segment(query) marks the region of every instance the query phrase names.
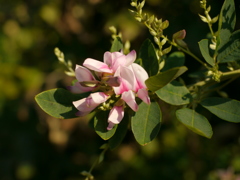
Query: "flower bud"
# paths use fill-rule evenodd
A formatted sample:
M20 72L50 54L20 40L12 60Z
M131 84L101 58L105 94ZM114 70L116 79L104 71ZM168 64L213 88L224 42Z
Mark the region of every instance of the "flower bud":
M92 80L94 81L86 81L78 82L84 87L96 87L97 84L99 84L99 81Z
M162 23L161 28L161 29L165 29L169 26L169 22L170 21L166 20Z
M185 30L181 30L173 34L173 38L174 40L179 39L184 39L186 35L186 31Z
M218 17L220 16L215 16L217 17L214 17L211 21L212 24L217 22L218 21Z
M160 42L158 38L156 37L154 37L154 40L156 44L159 44Z
M102 78L102 80L106 81L106 85L107 84L110 86L116 87L120 86L120 82L121 84L120 79L119 77L109 77L105 79L106 78Z
M156 36L157 34L154 30L150 30L150 34L153 36Z

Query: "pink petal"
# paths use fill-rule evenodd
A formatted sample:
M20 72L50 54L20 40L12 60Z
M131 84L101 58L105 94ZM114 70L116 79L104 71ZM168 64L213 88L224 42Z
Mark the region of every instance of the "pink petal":
M100 61L94 59L88 58L84 61L83 65L89 69L99 72L103 72L112 73L112 71L107 64L104 63Z
M76 79L79 81L77 82L72 86L68 86L67 89L71 91L73 93L82 93L92 91L96 88L94 87L86 87L82 86L79 82L88 81L95 81L95 79L91 72L86 68L82 66L76 65L75 71L76 77Z
M128 54L126 56L126 62L125 66L128 66L132 64L136 59L136 52L137 51L133 50Z
M129 90L129 91L122 93L121 99L123 99L133 111L137 111L138 110L138 106L135 100L135 93L134 95L133 91Z
M149 98L147 89L143 88L141 89L139 89L137 93L137 95L141 100L147 104L150 104L150 98Z
M67 89L73 93L82 93L92 91L96 88L94 87L84 87L78 82L77 82L72 86L68 86Z
M126 62L126 58L125 55L121 55L123 56L120 56L114 59L113 59L112 63L113 61L112 68L113 72L117 72L115 71L121 66L125 66Z
M86 81L90 81L95 80L95 79L91 72L86 68L82 66L76 65L75 71L76 77L76 78L79 82Z
M111 122L109 122L107 129L107 130L111 130L114 126L115 124Z
M104 53L104 63L108 65L110 68L112 64L112 53L107 51L107 52Z
M83 116L82 115L84 114L85 115L92 111L95 107L88 107L86 103L87 98L84 98L77 101L74 101L73 104L80 112L75 115Z
M80 112L78 114L82 115L80 116L88 114L90 112L102 103L106 101L107 100L109 96L105 94L102 92L96 92L91 94L86 98L81 99L77 101L74 101L73 104Z
M114 63L113 64L114 59L116 59L124 54L120 53L121 52L112 52L114 53L109 52L105 52L104 55L104 63L107 64L111 69L112 67Z
M93 93L89 96L91 96L93 102L97 104L100 104L104 102L108 99L109 96L102 92L95 92L97 93Z
M137 83L137 87L138 85L137 89L146 88L145 82L148 78L149 77L147 73L144 68L139 65L135 63L134 62L131 66L133 72L135 76Z
M124 116L124 110L123 106L114 106L111 110L109 114L108 120L109 124L110 125L106 128L109 130L111 130L115 124L119 124L122 120Z
M134 75L131 69L130 69L126 67L120 66L117 70L115 74L114 75L115 77L118 76L120 80L120 86L118 87L113 87L115 94L119 95L120 94L121 94L126 91L131 90L132 90L133 87L135 82L134 83L135 78L134 80Z
M112 59L114 59L118 58L123 55L125 55L121 52L112 52Z

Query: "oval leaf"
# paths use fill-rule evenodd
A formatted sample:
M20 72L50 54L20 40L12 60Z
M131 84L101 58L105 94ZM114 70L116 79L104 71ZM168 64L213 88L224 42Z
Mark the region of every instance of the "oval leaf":
M59 88L57 89L53 89L46 91L42 92L35 96L35 99L37 103L41 108L44 111L51 116L56 117L54 118L65 119L73 118L78 117L75 115L78 110L74 107L72 103L73 101L81 99L87 96L88 94L75 95L68 91L64 89Z
M158 61L155 50L154 46L150 40L148 39L146 40L145 40L140 49L139 56L140 59L142 59L142 63L144 68L147 72L149 76L152 76L157 74L159 69Z
M172 53L168 56L168 57L165 62L165 64L162 70L160 71L165 71L172 68L183 66L185 62L185 56L183 52L177 51Z
M116 37L116 39L115 37L111 47L110 52L115 52L119 51L123 49L123 45L121 39L118 37Z
M145 145L153 140L157 135L159 131L162 117L161 111L159 105L158 106L157 102L151 102L151 104L149 105L142 102L139 106L139 108L138 110L132 118L131 124L132 126L132 130L135 138L140 145Z
M209 122L203 115L199 114L193 110L192 109L184 108L183 108L176 111L176 115L177 119L191 130L196 133L202 136L209 138L211 138L213 133L212 130L212 128Z
M221 10L219 18L218 31L219 32L218 41L217 45L218 49L222 48L228 41L235 27L236 19L235 7L234 0L225 0Z
M233 33L228 43L227 43L220 49L219 49L217 58L218 62L223 63L235 61L240 59L240 30L238 30Z
M181 75L186 71L187 71L187 67L183 66L179 67L176 67L163 72L157 74L157 75L149 77L145 82L148 89L154 92L160 89L175 79Z
M206 62L212 66L213 66L215 65L214 60L210 55L209 50L209 44L208 39L204 39L202 40L199 42L198 42L200 50L202 55L206 61Z
M207 109L212 113L221 119L228 121L237 123L240 122L240 101L234 100L234 99L215 97L211 97L205 99L200 103L203 107Z
M108 124L108 119L109 111L101 111L99 112L98 112L94 118L94 128L96 132L103 140L107 140L111 138L114 134L116 130L118 125L115 125L111 130L107 130Z
M168 84L159 90L155 92L159 98L168 103L172 105L182 105L190 103L190 102L192 98L190 93L188 89L183 85L180 82L176 81L172 81L172 82Z

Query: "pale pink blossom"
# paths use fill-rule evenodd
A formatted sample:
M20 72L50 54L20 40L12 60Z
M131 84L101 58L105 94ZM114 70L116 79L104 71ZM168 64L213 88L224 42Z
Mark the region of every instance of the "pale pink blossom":
M122 120L124 116L124 107L122 106L114 106L111 110L109 114L108 121L109 124L108 125L107 129L110 130L114 127L115 124L119 124Z
M148 92L145 82L149 77L147 73L144 68L139 65L135 63L134 63L129 67L132 69L135 79L136 82L133 84L135 85L133 89L137 94L137 96L147 104L150 104L150 99L148 95Z
M91 91L95 89L95 87L85 87L80 84L81 82L88 81L96 81L95 77L92 74L88 69L82 66L76 65L75 72L75 74L77 81L73 86L69 86L67 87L69 91L70 90L73 93L82 93Z
M102 62L94 59L88 58L85 60L83 64L86 67L78 66L76 68L76 77L78 81L75 85L70 87L71 92L80 93L90 91L95 91L99 90L104 92L98 92L92 93L89 97L73 102L74 106L80 111L76 114L83 117L92 111L98 106L107 101L111 96L115 94L119 99L115 103L110 111L108 119L108 125L107 129L110 130L114 127L115 124L119 124L122 120L124 116L124 108L126 104L135 112L139 109L135 99L137 95L144 103L150 104L150 99L148 95L148 91L145 82L148 78L148 74L139 64L133 63L136 58L136 53L133 49L129 54L125 55L121 52L106 52L104 55L104 61ZM94 71L98 81L94 77L90 70ZM94 85L90 87L86 87L87 83ZM94 86L96 81L99 82L99 86Z
M140 65L133 63L127 67L121 66L117 69L114 75L115 76L119 77L120 81L120 86L116 87L113 87L114 91L116 95L121 95L121 99L134 111L136 112L138 110L138 106L135 99L135 97L136 93L138 97L144 102L148 104L150 104L150 99L148 95L148 91L145 82L147 78L148 80L148 74ZM112 129L114 125L114 124L118 124L122 120L123 116L122 114L124 109L123 108L124 105L120 106L114 106L114 111L111 111L111 114L109 115L108 122L109 123L108 130ZM117 117L117 119L115 118L113 117Z
M117 87L113 87L114 91L116 95L121 95L121 99L123 99L129 106L132 110L137 111L138 107L138 106L135 100L135 95L133 91L133 87L134 87L136 82L135 81L133 72L130 68L121 66L122 67L119 67L114 76L115 76L119 77L121 84L120 82L120 86Z
M87 58L84 62L83 65L89 69L90 69L97 72L114 73L115 73L117 69L121 66L128 66L132 64L135 61L136 57L136 53L134 50L129 53L130 54L124 55L123 53L119 52L105 52L104 55L104 61L102 62L91 58Z
M81 99L77 101L74 101L73 104L79 111L76 115L80 116L84 116L88 114L98 106L106 101L109 97L109 96L102 92L94 92L96 93L92 93L86 98Z

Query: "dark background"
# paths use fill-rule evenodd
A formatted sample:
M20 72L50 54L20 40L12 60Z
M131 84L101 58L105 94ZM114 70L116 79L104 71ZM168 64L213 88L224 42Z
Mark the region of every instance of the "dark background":
M147 38L151 38L146 28L134 20L128 9L131 9L130 0L43 0L39 1L35 0L0 0L0 111L0 180L80 180L85 178L79 172L89 169L100 152L99 147L104 143L88 125L86 121L82 119L59 120L48 116L35 103L34 96L42 91L58 87L65 87L71 83L72 79L64 74L64 68L58 62L53 52L55 47L59 47L65 54L66 59L71 59L73 63L81 64L85 58L89 57L101 60L105 51L109 50L111 43L111 34L107 27L114 25L122 32L124 41L131 40L131 49L138 51L142 42ZM153 180L157 179L170 180L218 180L234 180L240 177L240 128L238 124L228 123L206 113L213 127L214 136L210 140L193 133L177 121L171 111L169 105L164 104L162 108L164 119L159 135L154 141L146 146L142 147L136 143L131 132L129 131L122 145L113 151L107 151L104 162L95 168L93 173L98 180L119 180L124 179ZM197 42L206 37L208 32L208 26L199 19L198 14L203 13L198 0L147 0L145 10L150 13L169 21L171 26L164 32L169 37L178 30L186 29L187 35L185 40L192 52L200 57ZM236 80L224 89L230 97L240 100L240 81ZM208 4L212 4L211 16L215 17L220 11L223 1L217 0L209 0ZM200 68L199 64L193 59L187 56L186 65L192 72ZM239 1L236 1L237 23L236 29L240 28L240 10Z

